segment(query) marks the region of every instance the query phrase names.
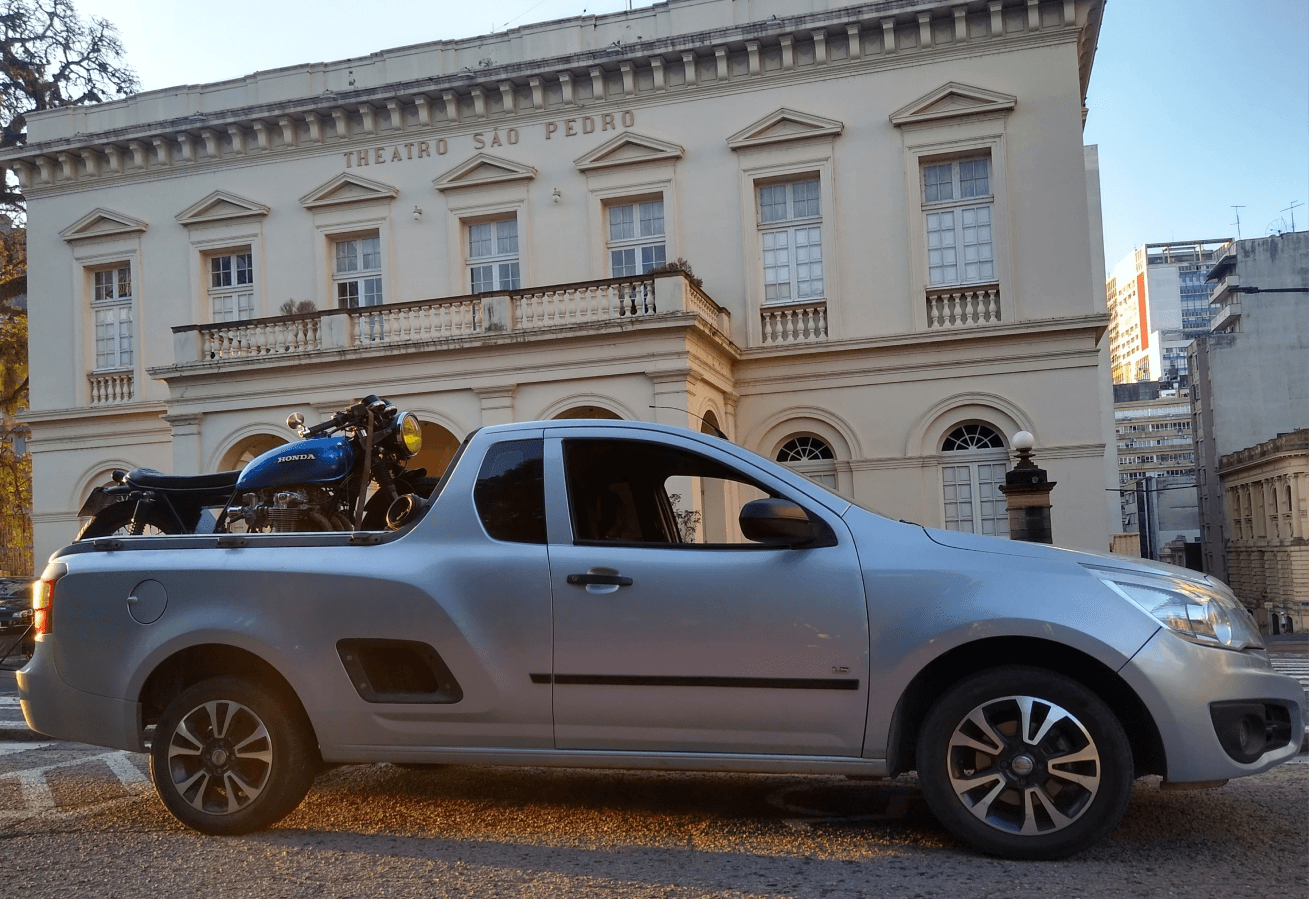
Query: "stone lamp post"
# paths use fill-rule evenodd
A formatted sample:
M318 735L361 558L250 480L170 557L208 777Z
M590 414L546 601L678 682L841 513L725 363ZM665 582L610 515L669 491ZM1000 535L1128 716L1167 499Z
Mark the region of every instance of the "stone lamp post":
M1032 461L1032 451L1035 441L1034 436L1026 431L1019 431L1010 440L1018 458L1014 468L1006 474L1006 483L998 488L1006 497L1009 525L1010 539L1051 544L1052 536L1050 493L1057 482L1048 481L1047 472Z

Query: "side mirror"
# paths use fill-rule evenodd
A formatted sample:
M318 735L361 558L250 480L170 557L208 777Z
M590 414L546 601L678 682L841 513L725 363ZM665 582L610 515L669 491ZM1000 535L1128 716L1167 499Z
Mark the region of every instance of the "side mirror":
M796 546L813 543L824 536L826 529L811 520L803 508L789 500L777 498L753 500L742 508L739 518L742 533L749 540L770 545Z

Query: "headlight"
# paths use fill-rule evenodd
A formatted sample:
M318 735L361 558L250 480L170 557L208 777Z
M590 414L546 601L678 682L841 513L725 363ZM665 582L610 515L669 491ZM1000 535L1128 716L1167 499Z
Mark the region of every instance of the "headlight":
M1093 570L1094 574L1109 587L1144 610L1181 637L1196 643L1239 651L1249 648L1264 648L1254 621L1237 599L1229 591L1166 577L1106 570Z
M416 416L411 413L404 413L401 418L400 429L400 440L405 450L411 458L421 450L422 441L421 425Z

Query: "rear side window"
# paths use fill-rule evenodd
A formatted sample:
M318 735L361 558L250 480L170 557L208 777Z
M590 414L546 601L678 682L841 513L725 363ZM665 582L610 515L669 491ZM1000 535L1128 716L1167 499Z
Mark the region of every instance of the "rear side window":
M474 491L474 500L479 516L488 535L497 540L512 542L545 544L546 536L542 438L499 443L492 446L485 457Z

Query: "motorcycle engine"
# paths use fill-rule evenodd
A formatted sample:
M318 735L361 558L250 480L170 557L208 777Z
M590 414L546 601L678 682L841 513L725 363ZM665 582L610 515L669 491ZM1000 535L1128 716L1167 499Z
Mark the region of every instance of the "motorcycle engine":
M304 526L311 500L305 492L296 490L276 491L266 513L268 524L272 532L291 532L309 530Z
M331 491L313 486L247 494L243 497L245 505L238 510L250 530L265 530L276 533L336 530L346 528L348 524L335 509L335 500Z

